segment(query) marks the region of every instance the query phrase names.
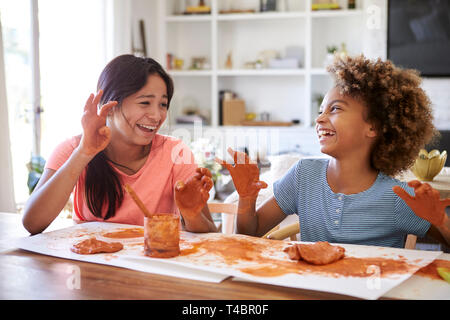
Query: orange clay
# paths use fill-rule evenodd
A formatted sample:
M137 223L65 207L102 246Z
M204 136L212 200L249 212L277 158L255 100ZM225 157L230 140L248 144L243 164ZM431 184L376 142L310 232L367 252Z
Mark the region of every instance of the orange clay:
M343 247L330 245L328 242L317 242L313 244L295 244L291 247L284 249L284 252L287 252L291 260L303 260L309 263L316 265L324 265L332 263L341 259L345 256L345 250Z
M119 242L113 242L111 243L98 240L94 237L81 241L73 245L70 250L75 253L80 254L84 254L107 253L111 253L119 251L123 249L123 245Z
M254 241L248 238L230 238L211 239L207 239L193 243L185 247L183 242L183 247L181 250L181 256L190 256L190 260L195 262L197 256L214 255L228 265L232 265L241 262L246 262L255 264L256 265L241 268L238 270L252 275L264 277L270 277L279 276L290 273L301 274L314 274L335 277L367 277L371 276L369 267L374 265L380 267L380 277L387 277L394 274L405 274L411 272L416 266L407 262L405 258L389 259L379 257L375 258L367 258L345 257L335 262L324 265L314 265L302 260L298 261L286 260L281 260L271 257L285 248L287 244L285 241L273 240L266 240L271 242L270 243L263 241Z
M414 275L425 277L432 279L438 280L442 280L444 281L440 276L437 271L437 268L442 267L450 269L450 261L439 259L437 259L433 261L433 262L426 266L418 270Z
M403 199L406 203L414 212L418 216L428 221L435 226L439 227L444 225L446 215L445 212L445 208L450 205L450 198L442 199L441 201L439 192L431 187L428 183L422 183L417 180L408 182L409 186L414 188L415 193L414 197L408 194L405 190L398 186L394 186L393 190L399 197Z
M110 238L124 239L129 238L134 238L143 237L144 235L144 229L142 228L123 228L118 231L112 232L110 232L103 234L103 237Z

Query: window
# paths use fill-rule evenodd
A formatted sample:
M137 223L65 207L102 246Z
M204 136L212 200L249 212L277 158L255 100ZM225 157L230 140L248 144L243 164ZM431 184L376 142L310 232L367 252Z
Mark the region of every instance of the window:
M13 169L14 189L15 199L18 204L23 203L28 197L27 179L28 173L26 165L30 160L32 149L32 136L31 89L31 25L28 16L30 13L30 0L24 0L10 1L6 0L0 0L0 10L2 27L4 54L6 86L7 94L11 150Z
M96 84L99 74L112 54L107 51L107 13L111 6L111 0L66 0L62 1L46 0L36 0L38 5L40 73L41 106L44 111L41 115L40 154L47 160L55 146L70 136L81 134L81 120L84 104L89 94L96 91ZM3 33L10 135L14 182L15 201L20 209L28 198L27 178L29 173L26 164L30 161L33 148L33 134L32 91L32 60L31 52L33 28L31 21L32 13L31 0L0 0L0 10Z
M82 133L81 120L84 104L90 93L95 93L98 78L107 61L106 55L105 32L105 0L67 0L63 1L45 0L39 0L40 56L42 106L44 110L42 117L41 154L47 160L54 147L65 139Z

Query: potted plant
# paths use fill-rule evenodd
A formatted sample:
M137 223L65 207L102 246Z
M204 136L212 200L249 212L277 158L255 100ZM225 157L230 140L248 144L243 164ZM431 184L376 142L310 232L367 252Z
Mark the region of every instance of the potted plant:
M26 164L29 172L28 177L27 184L29 191L29 195L33 192L41 177L45 166L45 162L46 162L44 158L40 156L32 156L30 162Z
M27 184L29 191L29 195L33 192L41 177L44 169L46 161L43 157L39 156L32 156L30 162L26 164L29 172L28 177ZM67 212L67 218L71 218L71 214L73 211L73 202L70 196L63 210Z
M333 45L331 45L326 47L327 51L327 53L324 62L324 67L326 67L333 62L334 58L335 55L338 49L337 46Z

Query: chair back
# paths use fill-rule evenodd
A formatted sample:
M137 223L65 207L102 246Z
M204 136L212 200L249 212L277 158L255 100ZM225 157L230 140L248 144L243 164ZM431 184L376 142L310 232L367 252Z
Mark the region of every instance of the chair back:
M238 205L233 203L229 203L209 202L208 204L208 208L212 216L215 221L220 221L218 225L218 231L225 233L234 233L234 224L235 216L238 210Z

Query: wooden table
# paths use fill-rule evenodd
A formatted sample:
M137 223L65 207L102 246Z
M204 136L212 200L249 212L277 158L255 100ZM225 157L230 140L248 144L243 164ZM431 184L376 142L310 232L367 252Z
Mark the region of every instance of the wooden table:
M229 278L220 283L213 283L190 280L142 272L105 265L90 263L47 256L11 247L11 239L28 235L21 222L21 214L0 213L0 299L127 299L202 300L245 300L336 299L354 299L351 297L328 293L247 282L235 281ZM62 219L54 222L46 231L73 225L72 220ZM77 273L80 277L79 289L72 280Z

